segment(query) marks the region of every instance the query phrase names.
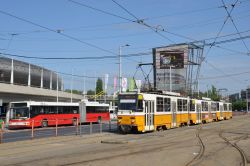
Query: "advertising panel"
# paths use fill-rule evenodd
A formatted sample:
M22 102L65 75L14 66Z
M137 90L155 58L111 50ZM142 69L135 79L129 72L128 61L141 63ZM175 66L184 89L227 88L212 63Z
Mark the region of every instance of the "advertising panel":
M157 90L172 91L177 92L181 92L185 90L186 82L186 75L188 60L188 45L184 44L183 45L179 45L169 46L163 47L153 48L153 52L154 74L154 85Z

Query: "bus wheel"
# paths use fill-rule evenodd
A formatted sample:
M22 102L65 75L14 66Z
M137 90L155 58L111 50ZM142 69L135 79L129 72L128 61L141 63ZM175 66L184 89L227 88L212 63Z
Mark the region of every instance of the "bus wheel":
M48 121L47 120L43 120L42 123L41 127L48 127Z
M73 118L72 123L73 126L77 126L77 119L75 118Z

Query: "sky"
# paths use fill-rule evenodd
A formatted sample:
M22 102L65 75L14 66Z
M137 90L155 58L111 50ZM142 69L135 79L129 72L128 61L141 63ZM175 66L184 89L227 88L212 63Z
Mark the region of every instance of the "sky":
M227 89L227 94L238 92L250 85L250 56L248 56L250 45L249 37L250 33L250 0L239 0L232 9L232 5L238 0L224 0L229 12L232 10L231 17L234 23L229 18L221 0L124 0L52 0L22 0L0 0L0 53L32 57L55 57L59 58L92 57L114 56L118 55L121 46L121 55L146 53L146 55L122 58L122 75L125 77L135 77L139 79L143 79L142 72L136 72L138 63L152 63L152 48L168 45L207 39L205 43L213 43L215 37L218 36L217 41L222 41L246 37L245 39L228 42L216 45L212 47L208 46L204 47L204 60L202 64L199 82L199 87L201 91L205 91L213 85L218 89ZM104 77L105 74L109 74L109 85L112 86L113 82L113 77L118 75L118 57L117 58L107 59L98 58L94 60L83 59L79 60L48 60L13 57L13 58L38 65L59 72L71 74L89 76L87 77L73 77L66 75L62 75L66 87L72 86L81 90L94 88L95 77ZM139 20L143 20L149 27L136 23ZM155 32L151 29L164 29L164 32L160 31ZM144 67L146 73L150 71L150 67ZM126 43L131 46L125 47ZM70 83L73 79L73 85Z

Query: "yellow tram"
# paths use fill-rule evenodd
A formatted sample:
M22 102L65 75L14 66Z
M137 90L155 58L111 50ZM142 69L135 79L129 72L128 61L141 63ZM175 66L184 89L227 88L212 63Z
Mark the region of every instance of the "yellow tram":
M130 92L126 93L121 93L119 96L118 114L117 115L118 123L118 127L120 131L125 132L132 132L130 131L143 132L152 131L156 130L173 128L191 124L207 123L210 122L224 119L224 117L232 117L229 110L228 112L222 111L222 107L224 109L225 103L212 101L208 98L200 100L196 99L191 99L187 97L183 97L176 93L157 94L151 93L145 93ZM230 103L225 104L229 107Z

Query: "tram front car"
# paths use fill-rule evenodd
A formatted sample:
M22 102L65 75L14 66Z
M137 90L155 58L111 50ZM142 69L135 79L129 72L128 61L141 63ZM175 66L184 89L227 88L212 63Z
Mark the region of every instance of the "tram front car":
M143 104L143 96L142 94L132 93L121 93L123 94L119 94L118 99L118 112L117 116L118 122L118 128L120 132L125 133L142 131L143 129L144 123Z

